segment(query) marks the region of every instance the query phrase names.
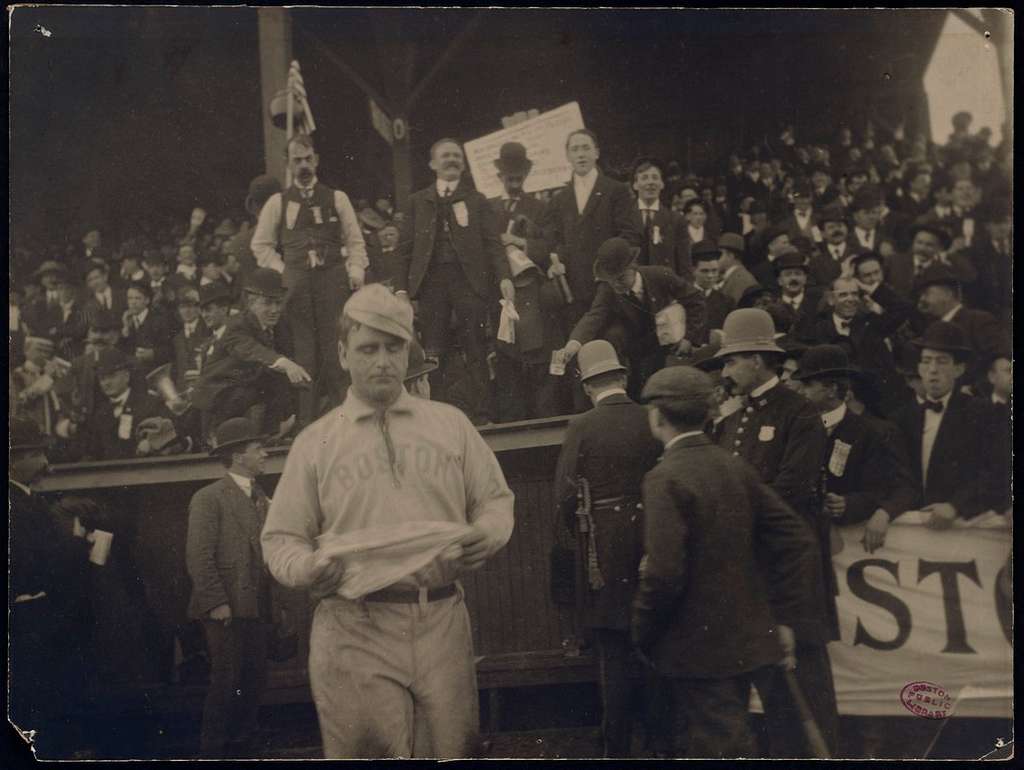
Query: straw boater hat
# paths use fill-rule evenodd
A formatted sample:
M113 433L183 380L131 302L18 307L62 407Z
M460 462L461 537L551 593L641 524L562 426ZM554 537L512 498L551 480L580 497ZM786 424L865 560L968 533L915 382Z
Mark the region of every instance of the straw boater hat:
M764 352L773 353L786 353L775 341L775 329L771 316L764 310L757 308L744 308L730 312L723 325L723 344L715 357L723 357L735 354Z
M210 450L210 454L221 455L229 450L239 448L251 442L263 442L269 437L265 434L260 434L249 419L242 417L227 419L216 428L213 445Z

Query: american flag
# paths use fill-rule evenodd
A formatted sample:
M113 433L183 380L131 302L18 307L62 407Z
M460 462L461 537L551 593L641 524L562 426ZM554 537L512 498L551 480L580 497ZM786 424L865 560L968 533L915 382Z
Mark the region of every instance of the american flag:
M291 63L288 76L288 88L294 93L296 100L296 106L302 110L303 116L300 116L300 120L304 125L305 132L311 134L316 130L315 124L309 103L298 61L294 60Z

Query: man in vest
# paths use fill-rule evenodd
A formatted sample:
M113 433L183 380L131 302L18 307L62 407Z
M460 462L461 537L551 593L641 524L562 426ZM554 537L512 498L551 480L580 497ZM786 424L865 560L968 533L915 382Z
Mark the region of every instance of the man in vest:
M347 195L320 183L316 174L319 159L310 136L298 134L288 142L287 156L293 182L283 193L271 195L261 210L251 247L259 266L282 272L288 293L285 315L295 340L295 361L313 376L313 387L300 395L299 420L301 425L309 424L320 412L320 401L325 398L329 407L339 402L344 381L337 359L337 318L351 291L362 286L368 264L365 244L357 217Z

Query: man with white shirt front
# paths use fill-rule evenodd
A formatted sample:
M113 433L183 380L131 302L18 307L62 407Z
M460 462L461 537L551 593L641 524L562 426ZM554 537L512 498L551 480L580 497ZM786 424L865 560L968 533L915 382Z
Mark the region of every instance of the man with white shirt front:
M639 264L650 266L660 265L668 268L682 277L689 278L692 274L692 263L687 251L689 242L685 234L687 222L681 214L662 204L661 195L665 187L663 168L659 160L651 157L643 157L634 164L633 187L637 194L637 203L643 227L643 245L640 253Z
M808 286L808 275L809 269L806 257L794 246L786 246L773 263L780 292L779 296L781 304L786 308L792 320L789 326L789 334L796 339L805 340L812 336L812 330L818 318L822 295L821 289Z
M851 261L855 254L848 238L848 233L846 212L840 203L834 202L823 207L819 215L819 223L822 230L822 240L810 262L810 273L814 283L820 286L826 286L839 276L851 274Z
M85 267L84 278L87 289L86 301L84 306L86 314L90 317L98 311L105 310L113 313L118 317L122 316L127 307L126 294L124 290L114 288L110 283L108 266L103 261L92 261Z
M368 264L365 244L360 225L348 196L321 183L317 176L319 160L311 137L297 133L287 144L287 160L293 181L289 188L268 198L260 213L250 247L259 266L283 273L284 285L288 292L284 315L294 336L296 362L313 377L313 385L299 396L299 424L306 425L326 409L340 402L347 379L340 369L334 352L337 344L336 322L339 310L351 292L362 286Z
M854 224L852 244L855 250L877 250L881 239L879 224L880 220L880 210L883 202L877 189L872 186L865 186L858 190L852 201L850 208Z

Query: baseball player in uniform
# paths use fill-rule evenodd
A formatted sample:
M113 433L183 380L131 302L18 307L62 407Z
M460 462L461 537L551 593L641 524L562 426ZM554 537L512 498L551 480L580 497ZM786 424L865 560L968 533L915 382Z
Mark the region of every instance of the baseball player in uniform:
M403 386L413 334L413 308L380 284L371 284L352 294L339 321L339 359L353 381L345 401L303 431L292 446L262 533L263 555L273 576L285 586L310 589L319 600L312 622L309 667L311 688L319 717L325 757L468 757L477 752L478 704L472 634L458 574L478 568L505 545L512 533L514 496L492 451L462 412L452 406L411 396ZM318 536L386 529L424 520L469 525L457 559L435 563L381 590L350 601L337 592L345 573L341 562L317 558Z

